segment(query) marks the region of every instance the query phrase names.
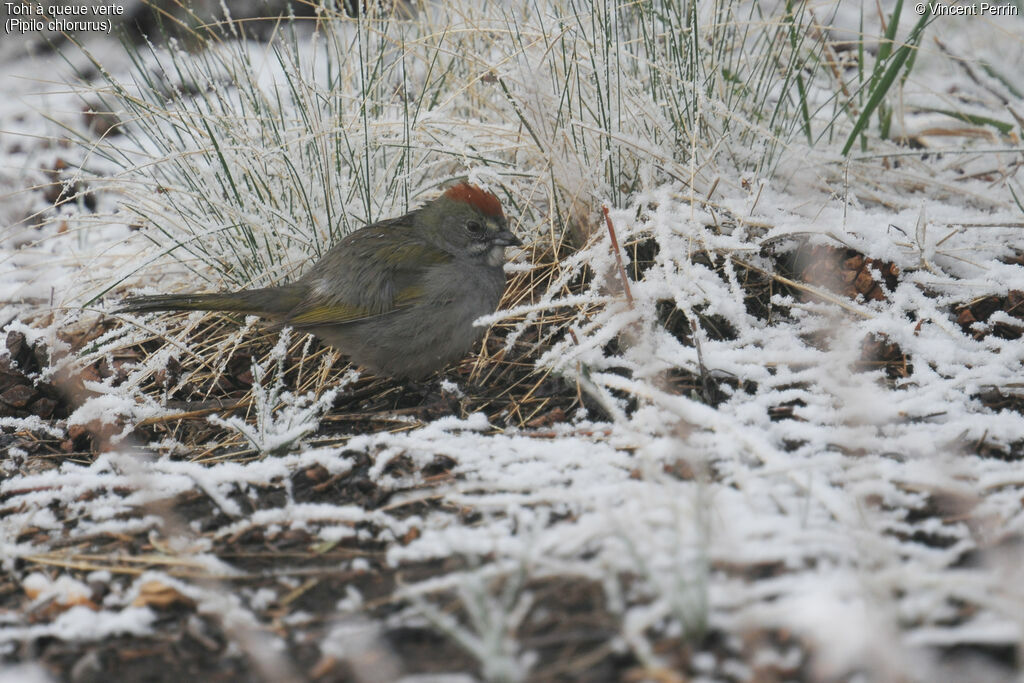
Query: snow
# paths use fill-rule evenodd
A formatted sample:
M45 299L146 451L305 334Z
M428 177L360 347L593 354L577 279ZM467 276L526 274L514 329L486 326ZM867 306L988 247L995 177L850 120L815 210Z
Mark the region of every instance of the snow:
M40 602L53 599L65 604L72 604L78 600L87 599L91 594L91 590L84 584L68 576L62 576L52 583L47 576L36 571L24 578L22 585L28 594L36 600Z
M29 663L0 668L0 683L51 683L55 680L51 677L43 666L33 663Z
M284 333L268 358L253 360L256 418L212 417L211 425L241 436L259 457L235 462L193 462L172 436L154 444L136 443L135 424L171 414L164 397L142 391L146 372L193 353L182 331L157 318L128 318L78 357L56 333L96 320L94 297L125 278L153 292L220 284L210 268L173 266L132 227L125 205L149 192L144 209L172 218L173 202L125 179L104 159L90 172L112 178L94 214L70 205L53 210L26 188L45 181L40 170L72 149L10 145L11 136L52 139L63 135L50 119L70 122L80 111L66 86L23 76L59 70L43 56L5 66L16 95L0 105L3 153L0 253L3 328L60 352L36 380L163 332L172 340L122 383L86 382L93 395L61 422L0 416L0 429L65 438L69 426L123 425L98 456L37 471L6 469L0 485L0 563L36 601L92 596L91 587L63 570L36 567L33 560L106 534L149 534L167 550L225 583L248 573L216 555L212 544L251 531L303 530L323 544L357 540L381 545L388 569L459 557L465 568L400 586L396 595L408 606L396 620L429 624L479 659L486 675L526 678L536 656L512 636L533 605L528 591L505 594L495 580L568 578L599 583L620 630L613 640L649 667L665 663L653 640L705 627L730 633L772 628L792 632L811 651L814 676L837 679L865 669L896 679L938 669L929 657L936 648L978 644L1017 646L1022 642L1020 552L1012 543L1024 530L1020 461L980 456L974 443L1019 453L1024 421L1019 410L986 408L978 395L993 388L1019 397L1024 342L961 331L951 310L976 298L1024 290L1024 267L1003 261L1024 249L1021 210L1004 184L964 176L992 166L1019 190L1019 144L987 139L979 149L925 136L944 148L930 158L908 154L901 169L883 168L873 154L842 162L830 146L788 149L774 178L757 178L749 191L727 177L709 202L690 201L691 189L641 167L649 181L618 205L599 172L550 129L552 73L532 51L500 65L530 109L523 114L556 153L546 161L523 155L521 179L468 159L462 171L488 186L509 186L527 216L542 215L548 198L532 182L551 173L571 192L603 194L620 245L656 241L659 252L626 301L604 223L583 248L560 261L558 274L540 297L480 319L477 324L511 323L508 351L552 311L563 311L574 334L537 340L534 363L579 386L608 416L585 416L542 429L508 427L480 412L402 431L350 434L342 447L310 444L336 396L357 379L354 374L321 395L292 392L280 382L290 337ZM804 241L812 245L845 246L900 268L899 284L880 301L800 298L779 289L770 301L781 312L771 326L749 310L741 276L746 264L771 272L771 254ZM93 609L75 604L43 624L3 617L0 648L48 637L81 642L157 632L155 611L131 605L131 590ZM377 510L344 500L312 503L296 500L290 477L317 465L338 476L351 472L358 455L370 458L366 478L391 495ZM158 578L245 633L263 632L259 617L278 597L267 588L240 595L151 571L134 582ZM971 92L978 114L1007 116L936 49L923 50L906 100L951 109L952 86ZM934 26L953 51L1001 64L1019 64L1024 42L980 22L963 31L941 21ZM254 224L276 216L268 230L290 236L266 278L298 268L311 253L289 230L305 219L262 206L234 207L223 220ZM318 646L325 655L348 659L379 644L385 624L357 617L332 626ZM863 338L883 334L908 356L914 371L889 383L880 370L855 372ZM700 352L657 322L660 304L669 302L690 319L716 315L736 332L722 339L699 331ZM485 111L478 135L458 130L439 142L465 153L477 141L489 152L511 143L514 126ZM715 407L670 385L671 370L699 373L701 361L714 378L735 380ZM318 216L333 199L344 205L344 221L397 209L401 200L384 191L360 214L340 181L310 209ZM212 502L215 512L199 526L184 525L162 506L188 493ZM751 662L723 665L699 652L692 665L704 676L748 677ZM931 113L896 122L908 136L958 123ZM370 600L350 585L333 598L339 612L358 613ZM455 100L423 116L423 127L445 130L458 113ZM441 455L452 460L451 477L430 481L419 472ZM621 135L650 156L667 154L632 128ZM265 54L258 81L270 91L282 74ZM550 226L522 219L520 234L542 242ZM463 622L444 610L444 595L456 595L468 614ZM44 670L19 667L0 672L0 681L18 674L46 681ZM860 20L847 3L837 18L837 34ZM1000 311L973 332L1021 321ZM198 232L180 215L173 228L198 240L215 234ZM796 400L793 419L772 420L772 408ZM394 134L396 111L386 111L378 136ZM593 275L583 293L567 289L585 269ZM724 256L723 277L696 253ZM394 511L430 499L440 503L405 516ZM404 455L414 472L395 474L387 467ZM773 650L757 661L790 661L797 655ZM253 150L239 144L232 163L248 164ZM372 573L377 565L355 557L348 569ZM312 241L329 239L333 224L318 224ZM257 324L251 320L224 344L236 344ZM124 77L124 60L111 53L110 69ZM89 581L113 583L111 572L93 571ZM446 380L445 392L461 398L467 389ZM267 651L284 649L282 639L266 637ZM281 494L270 503L259 500L262 488ZM530 269L521 254L509 273ZM229 251L219 243L205 265ZM200 178L214 186L217 168ZM313 618L290 616L293 627Z
M39 638L50 637L70 641L95 641L119 635L147 635L152 633L152 625L156 616L150 609L142 607L128 607L117 612L105 611L96 611L84 606L74 606L61 614L51 623L23 626L0 627L0 642L23 641L31 641Z

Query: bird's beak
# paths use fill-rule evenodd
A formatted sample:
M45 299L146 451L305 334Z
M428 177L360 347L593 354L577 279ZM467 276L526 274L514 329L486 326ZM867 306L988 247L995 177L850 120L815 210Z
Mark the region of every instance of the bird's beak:
M509 246L522 246L522 242L510 231L504 230L493 235L491 242L496 246L508 247Z

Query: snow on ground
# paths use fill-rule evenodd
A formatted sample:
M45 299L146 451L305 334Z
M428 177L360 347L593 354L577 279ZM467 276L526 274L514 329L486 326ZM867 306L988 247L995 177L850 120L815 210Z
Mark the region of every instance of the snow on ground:
M341 445L302 447L282 455L236 461L196 461L158 444L139 443L127 429L102 452L50 467L8 444L0 487L0 561L28 607L0 612L0 658L17 668L32 660L30 644L49 637L70 643L158 635L163 598L219 623L233 646L265 673L289 669L289 649L305 645L359 668L362 653L376 651L393 672L418 673L397 659L381 634L401 628L426 628L457 644L475 664L450 669L510 680L537 675L540 641L518 637L545 618L539 587L556 580L598 586L607 652L634 658L647 674L680 665L680 650L663 646L698 633L722 633L723 645L696 639L688 671L707 680L745 680L773 667L820 680L860 673L877 680L994 679L1020 663L1024 607L1020 384L1024 343L989 333L998 322L1020 329L1021 319L1005 312L963 328L955 312L977 299L1023 291L1024 213L1007 188L1020 190L1020 142L939 137L945 155L907 155L897 170L868 155L840 168L831 150L783 160L778 177L749 189L725 180L714 202L693 203L679 183L646 187L609 212L620 244L653 239L659 251L626 299L607 235L564 260L561 278L536 302L496 313L488 322L513 319L509 348L545 309L588 302L568 324L574 333L549 340L533 360L579 385L596 407L549 426L509 427L480 413L445 417L413 429L353 434ZM51 142L81 109L60 81L58 59L43 56L5 64L4 80L12 95L0 107L4 232L0 237L1 323L56 347L59 326L95 319L73 309L146 249L111 195L99 195L95 214L71 204L55 209L34 191L56 158L79 153ZM809 237L811 245L844 246L900 269L897 283L878 300L812 297L781 288L769 297L779 316L770 326L748 306L744 264L771 271L771 254ZM244 566L220 550L255 533L272 543L293 534L331 559L330 570L352 581L330 595L328 614L272 611L303 586L304 568L284 556L271 567ZM946 18L932 26L952 52L1003 65L1019 63L1024 31ZM118 416L133 423L170 413L158 397L96 381L97 395L57 428ZM931 44L919 60L908 99L937 108L957 89L980 90ZM668 330L658 311L665 301L692 318L711 315L734 332L718 336L698 331L699 347ZM339 482L358 476L387 503L309 493L302 477L318 468ZM870 338L896 343L910 366L901 377L859 365ZM390 590L391 613L374 613L367 578L431 565L445 570L404 576ZM672 385L677 368L698 374L703 364L722 394L716 403ZM96 550L99 538L138 538L136 572ZM1007 93L1006 110L983 100L977 106L997 119L1024 112L1020 94ZM563 288L585 265L594 275L586 292L568 297ZM901 121L909 135L936 130L933 119L920 115ZM35 427L32 421L3 418L4 434ZM181 500L204 501L202 513L180 510ZM687 256L700 253L734 256L716 263ZM976 658L945 659L956 645ZM341 557L329 554L336 547L367 549ZM344 634L367 644L354 653ZM110 50L111 69L125 67Z

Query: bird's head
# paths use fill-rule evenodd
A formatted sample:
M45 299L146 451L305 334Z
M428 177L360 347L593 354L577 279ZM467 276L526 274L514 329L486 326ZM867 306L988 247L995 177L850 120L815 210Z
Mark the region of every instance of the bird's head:
M510 230L499 200L495 195L469 183L460 183L449 188L438 198L422 208L419 215L419 229L432 244L458 257L483 260L492 267L500 266L504 261L504 248L523 244Z

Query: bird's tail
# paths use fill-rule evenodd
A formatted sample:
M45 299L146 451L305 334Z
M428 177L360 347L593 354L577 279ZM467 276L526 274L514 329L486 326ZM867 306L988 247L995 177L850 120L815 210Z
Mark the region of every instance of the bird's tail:
M293 309L302 299L301 292L295 287L272 287L262 289L246 290L235 292L220 292L204 294L160 295L133 297L124 300L115 312L133 312L137 313L159 311L182 310L220 311L267 316L273 317L284 314Z

